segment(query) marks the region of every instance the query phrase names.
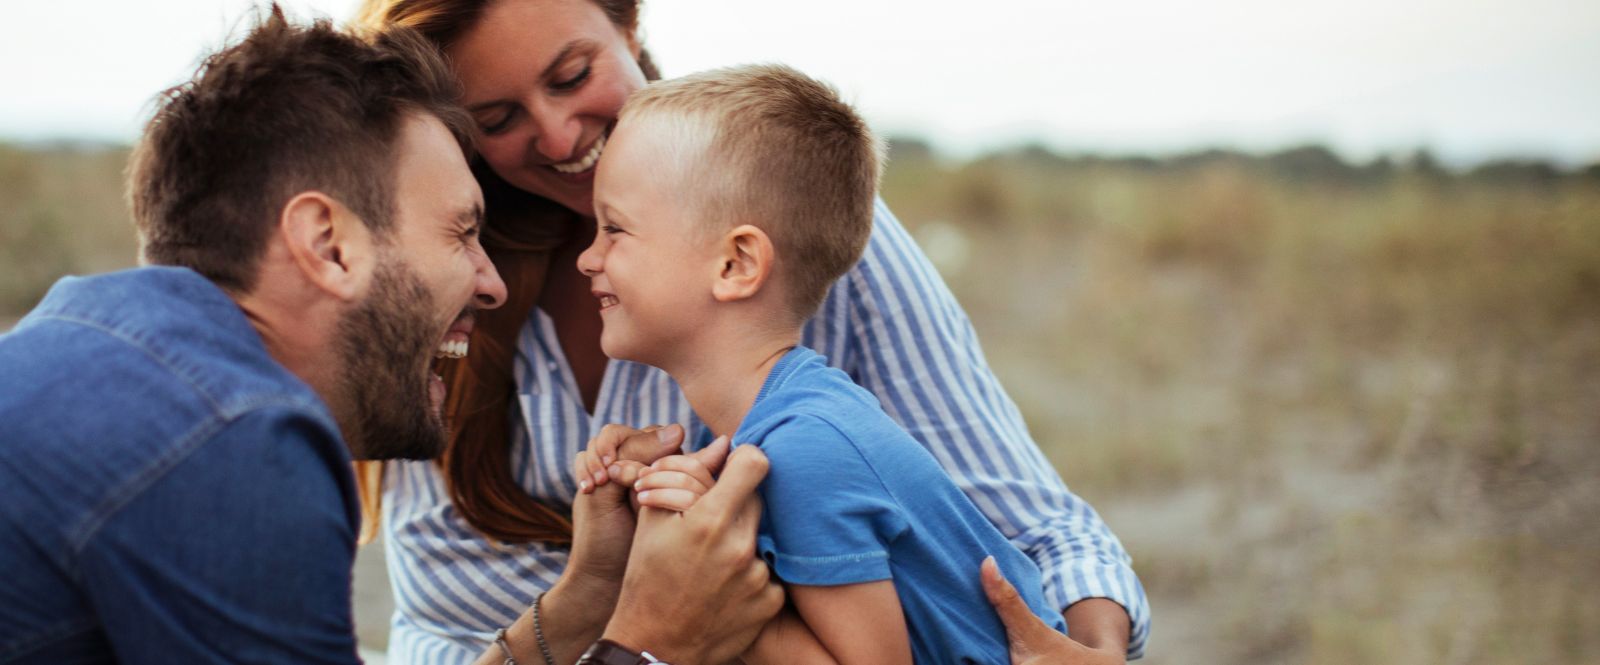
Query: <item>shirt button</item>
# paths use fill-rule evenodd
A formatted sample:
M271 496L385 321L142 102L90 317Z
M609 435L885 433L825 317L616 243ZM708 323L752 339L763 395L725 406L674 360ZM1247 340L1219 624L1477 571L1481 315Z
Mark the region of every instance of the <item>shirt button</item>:
M553 361L549 361L546 363L548 371L556 371L558 368L558 364Z

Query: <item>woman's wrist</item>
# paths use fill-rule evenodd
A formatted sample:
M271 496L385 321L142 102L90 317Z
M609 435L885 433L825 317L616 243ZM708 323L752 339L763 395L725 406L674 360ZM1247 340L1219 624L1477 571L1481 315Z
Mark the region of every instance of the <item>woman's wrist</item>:
M614 609L620 584L575 573L571 568L543 597L540 607L540 629L557 663L574 663L592 643L601 638ZM518 623L527 624L524 632L537 654L537 648L531 608Z

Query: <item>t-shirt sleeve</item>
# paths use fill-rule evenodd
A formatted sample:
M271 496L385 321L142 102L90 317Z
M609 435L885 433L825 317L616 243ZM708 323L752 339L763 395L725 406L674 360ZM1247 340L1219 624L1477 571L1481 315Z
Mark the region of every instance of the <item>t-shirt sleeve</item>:
M210 662L358 663L351 606L354 535L347 475L340 440L308 417L286 410L251 413L233 420L142 487L130 487L132 499L114 508L78 551L78 565L84 588L121 663Z
M895 502L855 444L834 426L816 417L798 416L767 433L760 445L770 460L770 472L761 489L765 506L757 548L782 581L793 584L831 586L891 579L888 546L908 528L902 508Z

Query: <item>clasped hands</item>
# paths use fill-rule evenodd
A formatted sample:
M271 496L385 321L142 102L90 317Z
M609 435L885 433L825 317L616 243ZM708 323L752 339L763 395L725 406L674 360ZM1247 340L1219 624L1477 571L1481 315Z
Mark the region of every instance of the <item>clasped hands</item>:
M730 441L726 436L719 437L704 449L682 454L683 427L676 425L650 427L636 432L653 433L655 437L629 436L636 431L618 425L608 425L574 461L574 473L579 482L579 493L586 494L613 481L632 490L631 501L636 511L644 506L679 512L687 510L716 483L715 479L729 453ZM609 437L605 430L618 427Z
M631 490L630 500L642 530L646 523L684 514L717 485L717 475L729 459L730 441L724 435L700 451L682 453L683 427L676 425L639 430L610 424L574 460L574 473L579 482L578 504L586 503L583 498L610 484ZM702 641L684 653L681 662L691 662L690 653L715 655L710 662L721 662L738 654L754 639L762 624L776 616L784 596L775 583L764 579L764 566L754 560L754 522L760 514L759 500L749 495L766 472L766 458L755 451L742 457L743 466L759 470L738 474L737 488L724 487L729 498L737 497L742 525L733 552L722 552L748 562L743 573L723 582L738 585L743 600L759 610L739 616L739 626L722 635L701 634ZM1055 631L1035 617L991 560L985 562L981 576L985 591L1006 628L1012 665L1120 665L1124 660L1120 651L1092 649ZM628 566L630 579L655 566L639 561L643 566ZM629 627L614 621L607 629L607 635L626 633ZM708 533L689 537L704 546ZM641 634L638 644L658 643ZM665 567L669 562L659 559L654 564Z

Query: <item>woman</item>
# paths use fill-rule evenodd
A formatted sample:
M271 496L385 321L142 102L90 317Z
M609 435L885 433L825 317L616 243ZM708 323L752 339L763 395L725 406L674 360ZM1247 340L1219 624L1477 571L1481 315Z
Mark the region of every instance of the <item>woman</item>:
M607 135L626 96L658 76L637 36L638 0L368 0L359 23L369 30L399 24L419 30L451 57L478 128L478 173L485 190L490 228L486 240L511 294L507 305L481 316L467 359L448 367L454 438L442 461L393 464L382 475L390 573L397 603L389 656L395 662L463 662L560 579L564 590L570 528L563 515L577 486L569 462L602 424L684 423L691 449L710 439L664 372L640 365L607 359L599 349L599 310L574 262L592 236L592 178ZM880 398L888 413L929 449L980 509L1042 568L1048 597L1064 609L1072 635L1117 656L1140 654L1148 624L1145 598L1121 546L1088 505L1068 491L1030 438L1016 409L988 368L966 316L902 227L880 201L872 238L863 261L836 285L802 339ZM539 605L550 615L554 602L554 592Z

